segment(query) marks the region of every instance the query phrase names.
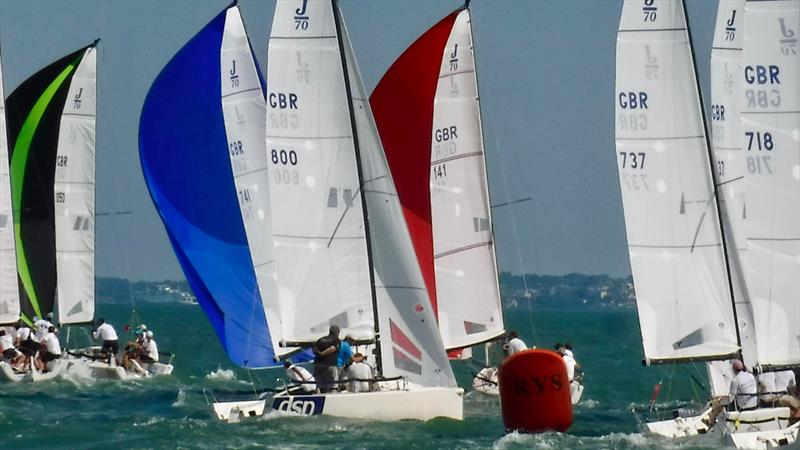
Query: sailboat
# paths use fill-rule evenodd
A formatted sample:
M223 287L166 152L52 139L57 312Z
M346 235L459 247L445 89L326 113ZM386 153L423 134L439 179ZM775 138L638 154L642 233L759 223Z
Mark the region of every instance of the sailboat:
M734 115L733 120L739 120L740 132L735 143L741 149L740 172L744 174L745 221L747 290L754 323L754 357L747 363L756 373L800 368L800 324L796 319L800 314L800 58L797 40L800 33L800 0L782 1L746 2L744 10L745 24L741 55L740 87L737 97L739 116ZM753 411L730 411L724 413L723 431L730 442L738 448L762 449L787 445L797 441L800 423L788 426L789 408L760 408Z
M466 3L432 27L413 43L393 64L378 84L371 97L371 104L413 240L417 258L439 321L439 328L445 348L452 354L502 338L505 334L495 251L470 13ZM498 395L496 369L488 366L476 375L474 387L481 392ZM583 387L575 382L573 402L578 402Z
M763 370L760 337L773 332L768 323L759 323L752 278L745 284L745 274L763 266L745 262L742 232L745 209L742 191L756 167L748 154L748 174L744 174L744 164L740 149L737 108L744 104L738 98L733 74L742 73L737 53L741 44L742 2L720 4L712 63L714 142L715 158L703 156L709 148L696 77L689 84L677 77L695 71L683 4L645 2L644 6L625 2L618 40L618 62L617 149L631 256L646 357L649 353L647 336L652 328L677 317L684 323L692 321L683 310L694 295L711 286L719 296L694 297L695 303L713 299L712 305L721 306L706 319L723 318L727 322L719 322L720 331L733 327L736 343L747 366ZM750 439L749 445L766 448L764 432L781 434L780 443L786 432L788 413L776 408L763 408L753 411L723 413L725 430L735 442ZM649 289L657 284L647 274L657 274L658 263L668 264L680 257L694 265L703 279L694 281L672 267L672 282L684 281L690 290L664 303L658 315L647 314L658 293ZM709 333L709 328L701 326L699 332L671 334L654 337L674 339L675 361L725 360L722 355L682 355L684 349L704 346L713 351L722 336ZM643 424L646 431L673 437L709 432L703 420L709 414L707 409L703 414ZM640 215L638 220L630 211L661 213L656 207L665 197L668 203L662 207L661 230L669 232L666 237L674 239L692 230L691 203L704 205L701 217L694 219L695 228L690 247L680 241L671 243ZM713 395L728 395L723 362L708 364ZM703 254L703 222L718 225L711 236L719 242L709 246L723 249L724 259ZM660 162L669 151L669 140L686 142L667 170ZM681 49L666 55L660 50L666 36L678 32L685 35L672 42ZM695 191L687 202L686 184L699 182L708 189L708 182L715 183L709 192ZM762 34L760 27L748 19L745 33ZM673 184L680 188L680 206L675 210L677 196ZM714 171L708 175L696 172L710 167L713 161ZM644 237L657 237L663 241L638 242ZM780 223L799 229L789 217ZM624 63L637 62L636 52L642 65L634 68ZM686 149L692 141L700 142L691 153ZM674 255L687 248L691 250L690 254ZM753 249L748 236L747 255ZM690 220L681 223L680 215ZM659 16L668 20L658 23ZM655 35L649 40L644 33ZM653 128L653 117L659 120ZM679 19L670 23L670 17Z
M684 5L681 0L649 0L642 2L625 0L617 37L616 74L616 151L630 256L646 365L700 361L728 360L741 349L732 294L734 290L729 267L728 248L723 229L708 144ZM679 436L707 432L701 416L643 423L644 431L671 436Z
M267 145L270 158L271 212L283 341L295 345L310 345L333 325L373 348L375 377L382 389L370 392L303 395L275 394L272 405L273 410L381 420L428 419L440 416L458 419L463 418L462 391L457 386L442 343L392 177L388 167L342 16L336 1L278 0L269 41L267 133Z
M231 361L241 367L251 369L267 368L278 365L268 318L268 300L273 288L265 284L272 261L269 237L269 195L265 161L265 106L263 85L238 7L233 3L209 22L168 62L155 79L145 100L140 118L139 137L140 162L149 191L188 283Z
M11 144L10 172L15 245L20 297L21 319L30 324L34 316L43 317L53 311L58 289L63 296L93 305L93 253L94 236L92 215L93 209L93 171L90 180L85 177L69 178L81 172L64 152L67 144L79 149L86 142L93 148L94 139L93 112L85 127L77 127L74 85L80 90L81 81L76 81L88 70L94 73L94 43L72 53L45 67L25 81L11 93L6 102L9 140ZM24 374L15 373L7 364L2 364L2 378L13 381L39 381L58 377L66 364L62 358L52 362L48 372L40 373L34 369ZM61 284L57 280L57 267L74 258L90 258L92 263L84 268L92 277L88 287L81 286L88 281L79 275L80 269L64 274ZM61 309L58 318L69 323L71 319L69 310ZM56 228L71 230L60 239L56 235ZM69 126L69 134L61 129ZM67 277L81 278L73 281ZM89 63L92 69L85 69Z
M59 274L58 295L58 310L61 324L90 324L94 318L94 240L89 240L85 233L93 229L94 219L95 138L94 131L96 113L97 73L97 51L96 46L88 49L76 72L69 94L71 111L65 110L62 120L57 161L70 161L73 165L72 169L57 162L56 183L57 210L56 221L57 269ZM141 367L127 369L117 364L116 358L107 358L99 345L72 351L67 349L69 356L74 356L89 369L91 377L122 380L133 379L158 375L170 375L173 369L171 353L159 352L159 360ZM59 203L58 196L65 200ZM70 365L77 363L71 360Z

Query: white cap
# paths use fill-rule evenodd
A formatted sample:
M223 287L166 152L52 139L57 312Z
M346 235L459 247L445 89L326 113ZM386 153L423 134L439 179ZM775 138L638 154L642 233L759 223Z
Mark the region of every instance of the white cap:
M152 338L154 335L155 334L151 331L147 331L146 333L146 337L148 338Z

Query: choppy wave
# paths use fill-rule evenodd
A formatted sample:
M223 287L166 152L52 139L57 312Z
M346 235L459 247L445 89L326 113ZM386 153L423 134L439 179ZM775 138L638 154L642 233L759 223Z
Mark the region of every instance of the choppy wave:
M230 369L223 369L219 366L218 369L207 374L206 377L208 379L213 380L232 381L237 379L234 371Z

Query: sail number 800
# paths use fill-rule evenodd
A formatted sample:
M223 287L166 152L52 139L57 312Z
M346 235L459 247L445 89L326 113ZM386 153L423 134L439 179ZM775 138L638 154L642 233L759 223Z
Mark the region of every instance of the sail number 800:
M275 164L290 165L295 166L298 162L297 153L293 150L288 151L272 149L271 152L271 159L274 165Z

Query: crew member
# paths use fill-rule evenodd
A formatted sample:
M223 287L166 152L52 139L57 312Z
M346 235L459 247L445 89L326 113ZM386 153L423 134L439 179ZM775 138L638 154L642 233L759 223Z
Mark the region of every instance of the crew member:
M715 422L717 417L725 407L731 405L740 411L752 410L756 408L758 403L757 396L757 385L755 377L750 373L745 370L745 367L741 360L735 359L731 364L735 376L731 383L729 396L725 398L719 403L713 406L712 410L709 415L708 424L711 427Z
M36 361L36 366L38 370L45 372L49 370L48 366L50 362L60 358L62 351L55 327L51 325L48 329L48 332L41 342L41 348L39 352L39 357Z
M313 347L313 351L315 355L315 371L314 375L319 386L320 392L324 393L329 392L334 389L334 385L338 380L338 372L337 361L340 344L339 334L340 332L339 326L333 325L329 329L329 334L317 340Z
M373 369L370 365L366 363L366 356L360 353L357 353L352 356L352 363L347 367L346 371L347 379L350 379L348 389L351 392L368 392L373 390L374 386L374 376Z
M527 349L526 344L519 337L517 332L513 330L508 332L507 337L507 342L503 346L507 356L511 356L513 354Z
M295 365L288 361L284 361L284 365L287 375L290 379L300 383L300 385L290 390L290 394L314 393L317 389L313 375L308 370L301 366Z
M97 319L97 329L92 331L92 336L95 341L102 338L102 351L108 353L115 357L119 350L118 337L116 332L111 324L105 323L104 318Z

